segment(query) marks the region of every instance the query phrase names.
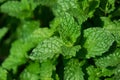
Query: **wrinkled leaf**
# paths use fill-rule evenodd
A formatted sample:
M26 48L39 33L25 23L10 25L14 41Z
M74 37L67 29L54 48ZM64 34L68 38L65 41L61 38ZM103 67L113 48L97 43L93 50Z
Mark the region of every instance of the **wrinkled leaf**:
M102 55L104 52L108 51L108 50L114 41L114 38L110 32L101 28L88 28L90 29L86 29L84 32L84 36L86 40L84 44L85 49L86 47L88 54L87 52L86 58L88 58Z
M60 38L56 37L52 37L50 38L45 40L39 43L37 47L33 50L30 56L30 59L35 60L39 60L41 62L46 61L48 59L52 59L54 56L59 55L60 51L61 53L61 47L63 44L63 42Z
M66 13L61 17L61 24L59 25L59 29L58 29L61 37L63 40L67 45L72 45L75 41L76 43L76 39L78 38L79 35L80 37L80 29L81 29L79 25L76 23L74 19L70 14ZM69 23L69 24L68 25L68 23Z
M18 1L8 1L1 6L1 10L3 13L7 13L8 15L16 17L21 19L26 17L30 17L31 15L32 14L28 11L24 9L27 9L23 7L25 6L21 6L23 5ZM28 14L28 12L29 12L29 13Z
M82 71L81 66L78 60L70 59L72 60L68 61L64 68L64 80L84 80L84 76L83 78L84 74Z
M100 67L102 68L111 66L115 66L119 64L120 62L120 49L116 49L114 52L104 57L101 57L101 58L94 60L96 61L95 64Z
M22 80L39 80L40 66L40 64L38 63L31 63L31 64L27 66L25 70L21 73L20 78Z
M69 47L63 46L62 49L62 55L66 58L68 58L75 57L77 52L78 52L81 47L78 45L77 46Z
M53 32L47 28L42 28L44 29L38 29L34 31L33 32L32 34L28 36L24 39L19 39L15 41L12 45L11 49L10 50L10 55L8 57L2 64L3 67L9 70L11 69L15 70L13 71L16 72L16 68L20 65L25 63L28 57L27 56L27 52L37 45L38 43L45 39L49 37L53 34ZM45 33L48 32L50 33Z
M40 73L40 79L43 80L53 80L52 76L52 72L55 70L55 66L53 65L51 61L46 61L42 63L41 62Z

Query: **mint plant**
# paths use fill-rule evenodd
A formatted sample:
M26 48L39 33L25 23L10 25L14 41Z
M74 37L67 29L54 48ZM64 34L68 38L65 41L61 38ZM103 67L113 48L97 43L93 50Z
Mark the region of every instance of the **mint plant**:
M0 80L119 80L120 78L120 1L118 0L60 0L4 0L0 0Z

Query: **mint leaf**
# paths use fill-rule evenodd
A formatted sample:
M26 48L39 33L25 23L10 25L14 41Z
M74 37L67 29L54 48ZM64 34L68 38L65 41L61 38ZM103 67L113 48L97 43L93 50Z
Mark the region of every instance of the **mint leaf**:
M100 67L102 68L111 66L115 66L119 64L120 62L119 63L120 57L120 49L116 49L114 52L104 57L102 57L98 59L94 60L96 61L95 64Z
M110 31L114 36L116 41L117 41L118 45L120 45L120 26L119 28L120 24L120 21L114 21L112 22L109 18L105 17L101 17L101 20L104 21L104 28Z
M71 47L69 47L63 46L62 49L62 55L66 58L68 58L75 57L77 52L80 50L81 46L79 45Z
M120 19L119 21L120 15L120 0L0 0L0 58L0 65L1 63L0 72L0 80L119 80L120 78L120 64L119 66L120 60L119 54L120 52Z
M114 41L114 38L110 32L104 29L100 28L88 28L90 29L86 29L84 32L84 36L86 40L84 44L85 49L86 48L88 52L86 56L86 58L88 58L102 55L104 52L108 51L108 50Z
M39 43L37 47L33 50L30 56L30 59L35 60L40 60L38 61L43 62L47 60L47 59L51 59L57 55L59 55L60 52L61 54L61 47L63 44L63 42L60 38L56 37L52 37L50 38L45 40Z
M40 79L43 80L53 80L52 75L52 73L55 69L55 67L50 60L48 60L46 61L42 63L41 62L40 73Z
M31 15L30 11L29 14L27 10L21 3L22 2L16 1L8 1L1 6L1 11L8 14L8 15L22 19L28 17L32 16Z
M49 37L53 34L53 32L47 28L42 28L44 29L39 28L41 29L38 29L34 31L32 32L34 33L30 33L32 34L28 36L24 39L21 39L21 38L17 40L13 43L11 48L10 51L10 55L8 57L2 64L3 67L9 70L13 69L14 71L15 72L16 72L16 68L22 64L24 64L27 60L28 57L27 52L37 45L38 43L45 39ZM50 33L47 33L48 32Z
M70 46L71 45L75 42L77 41L75 40L79 37L77 36L80 36L80 31L81 27L76 23L74 19L70 14L66 13L62 16L61 17L61 24L59 25L59 29L58 29L61 37L66 44ZM68 25L68 23L69 23L69 24Z
M40 6L40 1L38 0L21 0L21 3L22 7L23 7L31 11L33 11L39 4Z
M81 66L78 60L70 59L72 60L68 61L64 68L64 80L84 80L84 77L83 79L84 73L82 71Z
M30 65L28 65L26 69L21 73L20 78L22 80L39 80L40 66L40 64L38 63L30 63Z
M100 2L99 0L82 0L78 3L81 3L79 4L81 9L84 13L85 14L89 17L92 17L97 7L98 9Z
M96 68L98 69L95 69L94 66L90 66L87 68L87 72L89 75L88 80L92 80L92 79L96 80L100 80L99 77L99 76L101 73L100 74L100 69Z
M54 5L52 9L53 9L54 14L57 16L59 16L65 12L72 8L77 8L78 7L77 0L73 0L69 1L67 0L57 0L56 5Z
M114 80L119 80L120 78L120 64L118 64L116 69L115 70L115 75L111 78Z
M77 8L73 8L68 11L70 15L72 15L76 20L80 27L82 24L82 23L86 21L88 17L88 15L84 13L85 12L81 9Z
M114 74L114 70L110 70L105 68L95 68L95 67L91 65L92 66L90 66L86 68L88 75L89 75L88 80L94 80L92 79L96 80L100 80L100 77L104 77L113 75Z

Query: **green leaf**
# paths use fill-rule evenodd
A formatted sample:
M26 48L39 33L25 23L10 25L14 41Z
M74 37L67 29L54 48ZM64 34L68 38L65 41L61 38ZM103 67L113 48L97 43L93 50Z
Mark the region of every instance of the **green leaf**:
M40 22L34 21L23 21L19 27L18 26L17 33L18 37L20 37L21 39L21 37L25 39L26 37L27 36L28 36L34 31L37 29L39 29L40 24L38 23Z
M115 74L112 78L114 79L112 80L119 80L120 78L120 64L118 64L115 70Z
M72 59L68 61L64 68L64 80L84 80L84 76L83 78L84 74L82 71L81 66L78 60Z
M102 57L100 58L95 60L95 64L100 67L102 68L111 66L115 66L119 64L120 62L120 49L116 49L114 52L104 57Z
M27 9L28 11L30 8L28 0L21 0L21 6Z
M86 68L88 75L89 75L88 80L100 80L99 77L100 73L100 69L96 68L93 67L95 66L89 66L88 68L87 66L87 70Z
M104 21L104 26L103 27L108 30L114 35L115 39L117 42L120 47L120 26L119 28L120 24L120 21L111 21L109 18L105 17L101 17L101 20Z
M8 15L16 17L22 19L28 17L32 16L31 15L31 13L18 1L8 1L2 5L1 6L1 10L3 13L7 13Z
M114 74L114 70L110 70L105 68L96 68L92 65L86 68L88 75L89 75L88 80L101 80L100 77L109 77Z
M12 69L13 69L15 73L16 71L17 66L18 66L26 62L26 59L25 54L27 54L25 49L27 48L25 48L26 46L24 48L24 44L22 40L18 40L16 41L12 44L12 46L10 50L10 55L6 58L8 59L4 59L6 60L2 63L2 67L4 67L4 68L9 70Z
M2 27L4 28L0 28L0 41L4 35L5 35L8 30L6 27Z
M86 40L84 44L84 46L87 50L88 52L86 56L86 58L88 58L102 55L104 53L107 51L108 51L108 50L114 41L114 38L110 32L101 28L89 28L84 31L84 36Z
M0 80L7 80L7 71L1 67L0 68Z
M81 8L80 8L78 0L70 0L72 1L64 0L57 0L56 4L52 7L54 14L58 17L62 15L64 15L64 13L69 13L77 19L78 19L78 23L81 25L83 21L85 21L87 18L88 13L87 16Z
M62 54L65 58L69 58L74 57L76 56L76 52L78 52L80 50L81 46L79 45L71 47L69 47L63 46L62 49Z
M66 45L70 46L73 45L74 42L76 42L76 40L80 35L80 31L81 27L76 23L74 19L70 14L66 13L65 12L63 16L61 16L61 24L59 26L59 30L58 28L60 35L60 36L66 44ZM69 24L68 25L68 23L69 23Z
M52 9L53 9L54 14L57 16L59 16L70 9L71 8L77 8L78 6L77 2L78 4L77 0L70 0L72 1L64 0L57 0L56 4L54 5Z
M35 62L36 63L30 63L21 74L20 76L20 80L39 80L40 68L40 64Z
M75 18L77 23L80 25L82 25L83 22L87 20L88 16L89 15L85 14L83 10L79 8L73 8L68 11L70 15L74 17Z
M40 5L41 0L21 0L21 3L22 7L23 7L31 11L32 11L39 5Z
M52 31L47 28L42 28L38 29L34 31L33 30L33 34L32 32L28 37L27 35L25 39L19 39L15 41L12 45L11 49L10 50L10 55L8 57L2 64L3 67L9 70L13 69L14 71L15 72L16 72L16 68L20 65L25 63L28 57L27 52L33 48L40 42L45 39L49 37L53 34L53 31Z
M100 2L100 0L82 0L78 3L81 3L79 4L81 9L84 13L85 14L89 17L92 17L97 7L98 9Z
M46 61L42 63L41 62L40 73L40 79L43 80L53 80L52 75L52 73L55 69L55 64L54 66L50 60L48 60Z
M41 62L48 60L46 59L51 59L57 55L59 55L59 54L61 51L61 47L63 44L63 42L60 38L56 37L52 37L50 38L45 40L39 43L37 47L33 50L31 56L30 54L30 59L35 60L39 60Z

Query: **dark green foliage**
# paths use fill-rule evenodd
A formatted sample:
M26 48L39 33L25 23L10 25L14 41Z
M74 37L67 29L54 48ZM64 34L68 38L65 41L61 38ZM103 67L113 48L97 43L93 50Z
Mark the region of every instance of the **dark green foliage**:
M0 80L119 80L120 78L120 0L0 0Z

